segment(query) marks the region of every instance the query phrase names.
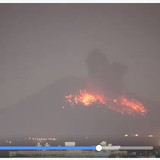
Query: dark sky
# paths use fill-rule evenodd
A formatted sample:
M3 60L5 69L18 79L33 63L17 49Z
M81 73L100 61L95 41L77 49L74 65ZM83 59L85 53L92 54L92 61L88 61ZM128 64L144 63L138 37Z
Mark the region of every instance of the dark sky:
M160 102L160 96L159 92L160 88L160 76L159 71L160 65L159 61L160 57L159 53L160 51L160 34L159 30L160 26L160 4L1 4L0 7L0 91L0 108L12 108L16 105L20 106L23 101L40 93L48 86L52 85L55 81L64 77L72 76L84 78L88 75L86 63L87 54L96 48L106 55L110 64L117 62L126 66L127 71L124 77L124 83L128 91L141 97L150 100Z

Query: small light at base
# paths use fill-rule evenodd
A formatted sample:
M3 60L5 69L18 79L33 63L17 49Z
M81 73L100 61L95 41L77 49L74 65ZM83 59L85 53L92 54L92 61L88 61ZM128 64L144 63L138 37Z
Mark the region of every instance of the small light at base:
M155 137L151 134L147 136L150 138Z
M139 135L140 134L135 134L135 137L138 137Z

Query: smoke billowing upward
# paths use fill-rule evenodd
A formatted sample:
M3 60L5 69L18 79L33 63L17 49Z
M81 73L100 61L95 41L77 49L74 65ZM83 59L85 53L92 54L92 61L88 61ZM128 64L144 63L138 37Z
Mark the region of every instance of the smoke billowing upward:
M106 55L107 54L103 54L100 50L96 49L94 50L88 54L86 62L88 68L89 80L90 89L97 89L102 91L105 93L109 92L108 93L116 95L120 94L124 94L125 90L125 87L123 81L124 74L126 73L126 66L122 64L118 63L115 62L115 63L110 64Z

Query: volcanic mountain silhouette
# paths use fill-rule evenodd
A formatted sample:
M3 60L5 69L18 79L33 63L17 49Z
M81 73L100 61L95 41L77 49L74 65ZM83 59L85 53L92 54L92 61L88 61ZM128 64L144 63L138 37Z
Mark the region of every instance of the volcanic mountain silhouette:
M89 76L87 78L71 77L66 77L57 80L36 94L31 96L17 104L14 107L6 109L0 116L0 128L1 130L0 135L10 135L17 136L22 135L48 136L52 135L57 137L74 136L72 137L89 136L96 137L105 136L109 136L114 137L122 135L125 133L135 133L139 132L146 133L151 133L154 129L159 127L160 119L158 113L158 104L131 94L129 95L134 97L141 101L147 108L148 112L146 116L134 115L136 116L124 115L110 110L106 107L103 107L97 104L93 106L87 107L80 105L71 106L66 102L65 95L72 93L74 93L80 89L88 87L88 89L93 90L105 92L106 91L110 93L110 95L119 95L124 92L127 93L125 90L125 86L123 83L123 77L126 71L127 70L125 66L117 63L109 64L107 57L98 50L93 50L88 56L86 61L88 69Z

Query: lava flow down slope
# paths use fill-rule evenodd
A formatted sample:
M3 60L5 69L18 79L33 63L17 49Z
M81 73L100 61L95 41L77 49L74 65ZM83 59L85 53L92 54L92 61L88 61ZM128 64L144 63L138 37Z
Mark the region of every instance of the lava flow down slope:
M102 94L100 94L92 93L86 90L80 90L75 94L70 94L66 96L65 97L70 104L73 105L77 104L81 104L86 107L93 106L93 104L100 104L105 107L107 107L111 110L118 112L119 112L122 114L132 114L136 113L141 115L145 115L147 112L146 108L143 105L143 104L135 99L127 97L128 96L121 96L112 98L108 97L106 97Z

